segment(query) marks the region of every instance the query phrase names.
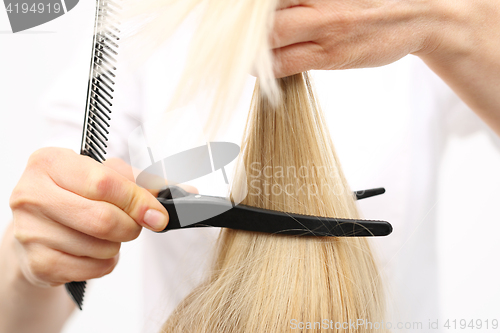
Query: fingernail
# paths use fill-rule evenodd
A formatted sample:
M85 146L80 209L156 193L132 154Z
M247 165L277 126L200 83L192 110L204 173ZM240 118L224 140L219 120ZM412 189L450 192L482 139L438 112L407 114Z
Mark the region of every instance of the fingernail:
M168 221L167 217L165 215L158 211L153 209L149 209L145 214L144 217L144 221L149 227L155 231L159 231L163 230L166 226Z

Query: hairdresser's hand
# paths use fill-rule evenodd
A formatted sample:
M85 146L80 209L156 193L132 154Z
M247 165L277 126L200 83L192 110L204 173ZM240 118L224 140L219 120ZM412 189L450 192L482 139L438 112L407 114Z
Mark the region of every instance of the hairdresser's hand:
M133 181L131 170L124 162L113 160L108 161L103 165L86 156L81 156L70 150L57 148L45 148L36 152L30 157L27 167L12 194L10 204L13 214L15 245L14 251L21 270L27 281L36 286L55 286L72 281L81 281L101 277L111 272L117 264L121 242L130 241L138 237L143 227L156 231L162 230L168 222L168 214L164 208L150 192L136 185Z
M497 0L404 0L280 0L275 19L274 30L271 35L271 42L276 60L276 76L282 77L312 69L342 69L380 66L391 63L409 54L431 54L441 57L453 57L473 52L478 39L487 37L485 24L488 28L500 27L495 21L500 21L498 14L500 8ZM497 31L493 36L500 37Z
M275 17L274 31L271 35L271 42L276 62L276 76L282 77L312 69L342 69L379 66L391 63L410 53L431 51L434 46L434 20L437 13L431 12L437 10L431 7L431 3L440 1L411 0L405 1L386 0L279 0L279 8Z
M500 1L494 0L360 0L279 0L279 9L276 13L274 29L271 35L271 43L276 61L275 73L278 78L313 69L343 69L380 66L391 63L409 54L417 55L453 89L465 102L500 134L500 30Z

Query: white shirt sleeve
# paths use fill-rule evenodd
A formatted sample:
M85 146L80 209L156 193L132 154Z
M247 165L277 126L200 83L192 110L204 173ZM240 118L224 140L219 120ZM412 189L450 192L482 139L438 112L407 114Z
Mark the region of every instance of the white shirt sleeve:
M473 135L481 133L487 136L495 147L500 151L500 139L486 123L464 103L442 79L426 67L422 61L417 61L415 71L416 72L415 79L420 89L419 94L423 91L427 92L428 98L432 99L434 107L439 114L436 119L442 127L442 139L445 141L453 137L464 138Z

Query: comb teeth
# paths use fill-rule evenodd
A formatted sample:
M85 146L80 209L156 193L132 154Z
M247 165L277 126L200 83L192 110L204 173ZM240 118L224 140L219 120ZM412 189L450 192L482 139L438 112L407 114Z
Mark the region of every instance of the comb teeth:
M82 137L81 155L86 155L101 163L105 160L107 138L112 104L114 80L116 68L115 65L118 45L119 35L120 31L115 26L119 25L116 20L117 12L120 8L115 1L109 0L96 0L96 12L93 45L86 104L84 126ZM65 284L66 289L81 311L86 284L86 281L80 282L71 282Z
M111 111L115 81L115 73L116 69L115 65L120 31L116 27L119 23L117 22L118 12L121 8L115 1L109 0L97 0L96 17L93 48L87 98L85 121L82 141L81 154L89 156L97 161L102 163L105 159L108 137L107 139Z
M82 310L84 291L85 293L86 281L81 281L83 282L75 282L67 283L66 282L65 287L68 292L72 297L74 301L79 308L81 310Z

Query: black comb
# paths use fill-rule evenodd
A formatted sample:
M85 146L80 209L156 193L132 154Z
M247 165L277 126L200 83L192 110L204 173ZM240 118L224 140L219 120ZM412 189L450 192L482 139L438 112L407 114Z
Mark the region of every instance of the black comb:
M96 11L93 44L85 113L81 150L80 154L88 156L101 163L105 160L107 135L110 134L108 130L114 89L112 88L115 83L115 70L114 63L116 62L118 34L121 32L118 29L117 14L120 8L115 1L109 0L96 0ZM81 311L86 284L86 281L72 282L65 284L66 289Z

